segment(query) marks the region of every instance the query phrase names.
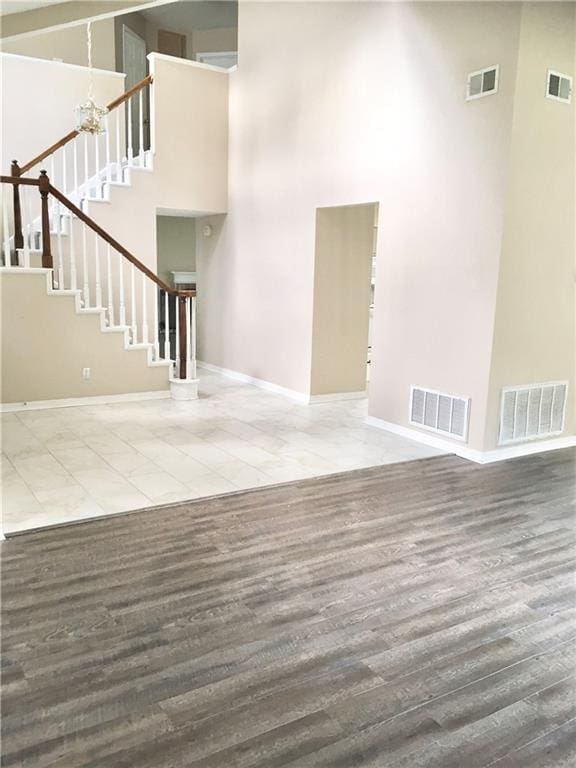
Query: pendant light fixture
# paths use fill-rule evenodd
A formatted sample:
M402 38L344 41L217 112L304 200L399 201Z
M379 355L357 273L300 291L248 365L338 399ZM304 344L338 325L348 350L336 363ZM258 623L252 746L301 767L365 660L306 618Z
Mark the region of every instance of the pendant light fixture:
M102 123L103 116L107 114L108 110L106 107L100 107L95 104L93 93L92 41L91 22L87 22L87 48L89 75L88 98L85 103L76 107L75 110L77 114L77 131L81 133L87 133L95 135L104 133L105 129Z

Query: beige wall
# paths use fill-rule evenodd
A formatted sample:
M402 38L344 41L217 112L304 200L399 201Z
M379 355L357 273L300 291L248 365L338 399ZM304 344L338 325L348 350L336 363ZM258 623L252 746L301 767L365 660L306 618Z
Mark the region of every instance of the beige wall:
M197 215L223 212L227 210L228 151L228 72L213 70L184 60L152 54L149 61L154 80L151 115L154 148L153 171L131 170L131 187L113 187L110 205L96 202L89 204L88 212L94 219L149 267L156 271L156 219L159 212L165 215Z
M219 329L212 335L206 329L202 354L206 361L306 393L310 391L313 317L315 209L377 200L380 209L370 413L383 419L407 426L410 384L418 384L473 398L470 443L481 448L483 439L512 114L521 5L517 3L245 3L240 5L239 70L231 75L229 213L206 269L216 292L205 297L205 327ZM498 62L503 73L498 95L468 103L464 99L467 73Z
M196 271L196 219L189 217L158 216L157 221L157 275L169 285L173 284L171 271Z
M576 208L574 167L576 114L574 97L570 105L544 98L547 69L553 69L575 77L574 54L575 48L574 21L576 6L572 3L525 3L522 10L521 36L518 63L510 161L507 187L505 224L500 265L487 421L484 448L489 449L496 446L502 386L568 380L571 392L575 386L574 373L575 336L574 327L574 221ZM569 397L565 433L574 433L574 398Z
M238 47L238 29L234 27L232 28L226 28L199 30L193 32L192 39L193 53L208 52L231 51L236 51Z
M87 48L86 25L81 25L10 40L1 40L0 47L3 52L39 58L60 60L66 63L83 66L87 66ZM105 19L92 24L93 66L97 68L114 71L115 67L114 19Z
M2 336L1 403L10 403L164 390L168 390L168 369L164 367L148 367L144 350L125 351L122 334L103 333L100 329L100 318L95 315L76 315L73 296L50 296L47 292L45 274L0 273ZM85 381L82 377L83 367L91 368L91 380Z
M311 375L310 391L312 395L362 391L366 388L370 287L375 209L375 205L367 205L321 208L316 211L315 260L314 271L314 298Z
M0 53L0 70L2 89L2 110L1 165L2 173L9 172L11 159L17 159L21 163L27 162L71 130L76 124L75 107L86 100L88 88L88 72L87 68ZM96 102L106 104L124 91L124 76L117 73L94 71L94 89ZM32 172L39 173L39 167Z

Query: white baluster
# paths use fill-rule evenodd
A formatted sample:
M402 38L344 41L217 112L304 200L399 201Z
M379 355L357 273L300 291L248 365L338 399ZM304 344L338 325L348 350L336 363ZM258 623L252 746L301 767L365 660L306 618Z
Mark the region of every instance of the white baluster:
M83 197L86 199L89 193L89 175L88 152L88 134L84 132L84 192Z
M95 143L95 166L96 188L96 198L103 198L103 189L101 183L100 155L100 138L98 134L95 134L93 138Z
M141 167L145 165L144 160L144 121L143 98L143 88L139 92L139 143L140 163Z
M107 272L107 293L108 315L108 324L110 327L114 326L114 300L112 280L111 253L111 248L109 244L107 244L106 260Z
M87 244L86 226L82 221L82 228L83 268L83 291L84 307L88 308L90 305L89 276L88 271Z
M133 160L133 147L132 124L132 100L130 97L127 101L128 121L127 131L128 149L128 164L131 165Z
M11 266L10 239L8 213L8 185L4 185L2 192L2 203L3 225L4 256L4 266L9 267Z
M22 184L20 188L21 200L21 222L23 237L23 266L26 268L30 268L29 232L30 221L29 214L30 209L29 196L29 192L27 187Z
M54 153L49 158L49 173L50 183L56 186L55 172ZM53 220L55 216L56 204L56 199L52 196L50 196L51 200L51 216ZM54 230L54 224L52 221L51 229Z
M141 275L142 283L142 343L148 344L149 329L148 327L147 306L147 279L146 275L142 271Z
M122 155L120 127L120 109L115 109L116 122L116 181L121 182L122 180Z
M62 185L61 190L65 195L67 191L67 167L66 150L67 148L66 145L62 147Z
M135 279L135 266L131 264L130 278L131 286L131 323L132 343L135 344L137 343L137 336L136 313L136 302Z
M57 270L58 274L58 283L56 287L61 290L65 290L64 273L63 248L62 245L62 210L60 201L57 201L56 214L57 249L58 262L58 266Z
M164 295L164 317L165 329L164 352L164 360L171 360L170 334L169 319L169 295L165 290Z
M196 337L197 325L197 300L194 295L191 299L191 310L192 314L191 318L190 335L191 363L191 368L189 371L188 378L195 379L197 378L197 354L196 347L197 341Z
M23 230L27 241L28 253L28 259L30 259L30 248L35 248L34 221L31 190L29 190L28 194L25 198L26 202L27 228Z
M78 152L77 139L74 139L72 143L73 145L73 174L74 196L74 201L78 206L80 202L80 195L78 185Z
M69 254L70 276L70 286L72 290L77 290L77 273L76 262L75 243L74 220L74 216L70 212L69 225Z
M175 339L175 353L174 357L175 361L175 374L176 378L179 378L180 359L179 326L180 326L179 319L179 314L178 297L174 295L175 322L175 332L176 330Z
M124 264L122 254L117 253L119 272L119 324L126 327L125 295L124 292Z
M106 164L106 179L108 184L110 184L112 180L111 171L111 159L110 140L109 121L108 114L106 114L105 119L105 142Z
M187 334L187 355L186 374L188 379L192 378L191 373L192 352L191 313L191 305L192 299L189 297L186 298L186 312Z
M153 312L154 319L153 320L154 324L153 341L154 355L154 359L157 360L160 358L159 347L159 308L158 304L159 300L159 293L158 289L156 285L154 285Z
M99 242L99 238L98 234L94 233L94 242L95 264L95 307L102 308L102 297L101 276L100 263Z

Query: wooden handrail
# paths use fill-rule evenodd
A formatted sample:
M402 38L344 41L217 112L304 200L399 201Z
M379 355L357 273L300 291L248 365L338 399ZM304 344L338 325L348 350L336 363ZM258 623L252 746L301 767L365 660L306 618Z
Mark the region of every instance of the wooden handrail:
M40 186L40 182L39 179L28 178L16 177L1 175L0 178L0 183L3 183L15 185Z
M74 204L61 192L50 183L48 190L51 194L88 226L128 260L164 291L170 295L186 297L196 296L196 291L190 290L179 290L171 288L141 262L131 253ZM0 183L41 187L43 178L37 179L0 175Z
M148 75L132 87L107 105L107 109L109 112L119 106L145 87L153 82L153 75Z
M137 268L164 291L171 295L185 297L191 297L196 296L196 291L189 290L184 291L171 288L141 262L129 251L104 230L92 219L76 206L61 192L50 184L49 187L49 192L66 207L78 218L122 255Z
M73 130L56 142L30 161L20 167L20 173L25 173L43 160L75 138L79 134L79 130ZM120 96L110 102L106 107L108 112L113 110L122 104L145 87L153 82L153 75L148 75Z

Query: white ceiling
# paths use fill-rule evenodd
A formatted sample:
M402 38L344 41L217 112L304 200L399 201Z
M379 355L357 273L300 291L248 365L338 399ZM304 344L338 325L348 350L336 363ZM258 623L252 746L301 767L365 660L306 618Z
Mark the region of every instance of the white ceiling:
M58 4L65 2L70 2L70 0L37 0L33 1L23 0L0 0L0 14L1 16L38 9L46 6Z

